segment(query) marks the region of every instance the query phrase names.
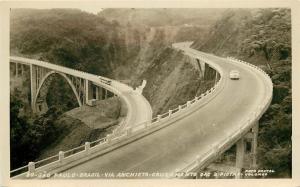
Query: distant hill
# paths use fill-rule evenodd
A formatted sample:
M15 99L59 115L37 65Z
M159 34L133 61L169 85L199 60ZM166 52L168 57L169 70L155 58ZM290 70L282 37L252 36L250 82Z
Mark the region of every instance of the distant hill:
M218 19L225 10L226 9L216 9L202 8L204 9L196 8L198 9L190 8L151 8L147 9L125 8L120 9L105 9L97 14L102 17L104 17L109 20L115 20L124 25L130 24L133 25L145 25L153 27L158 26L175 26L186 25L208 27Z

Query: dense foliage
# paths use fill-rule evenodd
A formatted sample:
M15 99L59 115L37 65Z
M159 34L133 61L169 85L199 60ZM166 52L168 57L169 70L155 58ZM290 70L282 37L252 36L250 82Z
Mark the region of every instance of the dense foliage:
M64 78L57 76L59 75L54 75L50 85L49 86L49 91L46 98L47 105L51 107L52 106L54 106L64 112L72 109L79 106L79 105L75 96L71 88L67 82Z
M198 41L193 44L194 47L203 51L212 52L224 56L232 56L260 66L271 76L274 88L273 93L273 99L270 107L260 121L259 142L259 154L258 158L260 168L273 169L276 171L271 177L291 177L292 155L292 144L291 140L292 130L292 106L291 73L291 14L290 9L241 9L235 10L231 9L224 13L223 17L215 25L211 30L211 34L203 41Z
M291 124L292 119L291 74L291 17L289 9L228 9L209 31L205 30L219 17L221 10L214 14L214 10L175 10L156 9L152 10L122 9L106 9L97 16L76 10L53 9L49 10L12 9L11 14L11 53L19 55L42 59L50 62L85 71L114 78L121 77L146 79L151 85L146 87L145 92L148 98L153 104L156 113L166 111L169 107L176 106L186 98L194 95L200 90L196 78L196 72L192 71L186 59L164 47L175 41L193 40L199 38L193 45L194 48L224 56L233 56L260 66L271 75L274 86L273 100L271 106L260 121L259 144L259 167L277 170L273 177L291 177ZM46 114L35 120L18 114L23 104L17 94L11 96L11 148L13 168L25 164L29 160L33 160L43 146L50 142L58 128L53 121L62 112L77 105L66 83L59 79L50 85L51 91L47 102L52 106ZM168 86L176 86L194 88L184 93ZM167 71L162 71L162 66L167 66ZM184 59L185 63L173 63ZM158 81L163 79L162 83L158 86ZM154 71L158 77L152 76ZM65 101L63 105L58 105Z
M60 130L60 127L54 123L55 120L62 112L54 107L51 107L48 112L37 118L22 116L19 115L21 109L24 105L18 94L21 92L15 90L15 94L10 96L10 125L11 123L10 132L10 138L11 144L10 148L11 154L11 167L14 168L26 165L30 161L36 159L42 149L48 145L55 140L57 135Z
M111 72L112 61L118 62L118 58L114 54L123 43L123 41L118 38L118 32L115 30L119 28L116 22L111 23L100 17L77 10L51 9L53 10L40 10L20 9L11 11L11 49L12 53L16 52L29 56L36 56L41 59L54 63L96 74L107 75L108 72Z

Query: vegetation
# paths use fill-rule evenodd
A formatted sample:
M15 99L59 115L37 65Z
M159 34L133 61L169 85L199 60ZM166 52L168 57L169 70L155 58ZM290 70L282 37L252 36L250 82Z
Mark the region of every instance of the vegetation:
M41 10L19 9L11 11L11 49L12 53L17 52L26 56L36 56L40 59L48 61L68 67L96 74L107 75L107 72L111 72L111 65L110 63L112 60L117 61L114 57L113 53L117 50L114 44L118 41L116 29L118 29L117 25L94 15L82 12L78 10L65 10L63 9ZM115 39L111 38L115 36L117 37ZM110 36L111 32L114 36ZM117 46L121 46L120 42Z
M235 10L231 9L224 13L223 17L215 24L206 40L198 41L193 44L194 48L224 56L232 56L260 66L271 76L274 88L273 93L273 99L270 107L260 121L258 156L259 160L259 168L272 169L276 170L271 177L291 177L292 155L292 145L291 141L292 127L291 65L291 16L290 9L241 9Z
M139 21L139 24L123 24L122 20L117 18L107 21L106 11L97 16L76 10L64 9L41 10L25 9L12 9L11 14L11 54L39 59L76 69L117 79L128 78L132 80L130 84L139 85L141 80L145 78L151 83L157 84L158 77L149 76L151 72L161 70L160 66L164 64L174 68L170 69L171 77L161 71L159 73L162 79L166 79L164 84L153 86L148 83L145 92L156 113L167 111L169 107L177 106L194 97L200 86L194 78L198 75L185 59L184 63L174 64L175 61L181 61L184 55L175 53L169 48L164 48L174 40L187 40L193 31L189 26L176 31L175 27L165 28L157 24L155 28L150 28L154 25L144 23ZM88 139L91 130L84 127L78 120L61 114L77 106L74 95L65 80L57 76L53 76L46 99L49 107L49 111L37 119L29 114L28 119L24 119L27 125L22 125L28 129L23 130L18 137L12 136L12 152L14 157L12 161L13 167L17 167L37 158L51 155L61 149L71 148ZM166 84L175 85L191 89L185 92L173 90L174 96L170 89L166 98L160 98L160 94L150 95L159 86L158 94L164 91ZM44 129L51 128L49 133L54 133L56 128L60 129L55 140ZM12 107L11 113L20 118L19 111L23 108L20 106L17 111ZM198 19L190 15L189 18L181 18L190 22L196 23ZM16 144L23 139L28 139L33 138L35 142L31 142ZM12 130L19 128L19 124L12 121ZM124 11L123 18L132 13ZM193 81L193 86L188 86L188 81ZM12 93L16 99L24 97L16 95ZM22 150L27 156L21 158ZM170 32L174 32L174 28L176 32L170 38ZM164 14L161 10L155 10L153 15L158 11ZM152 23L157 22L156 15ZM172 60L168 60L168 56L172 56ZM44 140L48 135L50 140ZM62 148L61 144L67 145ZM73 133L73 137L68 135ZM41 124L37 125L33 122Z
M10 122L11 126L10 130L11 152L11 167L14 168L22 166L28 164L28 161L34 160L40 152L40 151L54 140L59 132L61 130L59 126L54 124L55 119L61 114L61 111L54 107L50 108L48 112L36 119L23 116L19 116L20 110L24 105L22 101L19 96L20 91L15 90L14 95L11 95L10 100Z
M160 114L167 112L169 109L173 109L177 107L186 103L186 101L191 100L197 95L199 95L204 92L208 89L212 87L214 83L214 79L209 76L216 71L213 70L209 71L207 67L205 78L203 79L199 77L199 71L192 66L192 59L170 48L165 48L160 54L151 61L151 66L146 69L141 76L141 79L147 80L147 85L144 90L143 93L148 100L151 104L154 116ZM154 73L157 76L153 77Z
M21 112L26 104L23 100L23 96L19 95L22 93L18 89L14 89L14 94L11 94L10 101L10 137L11 145L10 149L11 155L11 168L17 168L26 165L30 161L39 160L56 154L61 150L65 151L83 144L85 141L93 141L105 135L105 133L112 131L109 127L116 124L116 120L120 111L119 102L118 100L114 101L112 106L108 103L101 104L102 108L102 114L93 125L102 125L102 127L93 128L89 123L89 126L83 123L87 117L82 112L80 118L73 115L65 115L65 111L70 110L67 103L48 105L50 106L47 112L39 116L37 116L30 114L25 115ZM115 111L112 115L108 110ZM105 105L109 105L109 107L105 107ZM59 94L57 98L61 97ZM75 113L71 111L68 113ZM92 111L95 113L98 111ZM107 125L107 123L112 125Z
M152 27L174 26L174 28L184 26L196 26L207 27L207 28L219 18L226 9L205 9L183 8L157 8L149 9L137 8L139 9L134 8L128 9L130 8L123 8L119 9L111 8L107 8L97 14L102 17L111 21L113 20L117 21L121 25L125 26L129 24L134 25L144 25Z
M177 10L155 9L151 10L133 9L107 9L95 15L75 10L56 9L48 10L15 9L11 10L11 53L44 60L72 68L117 79L129 79L130 84L138 86L143 78L148 81L144 93L154 109L154 114L161 113L184 102L212 85L208 78L205 83L199 80L198 72L190 65L189 59L165 46L169 45L175 41L195 40L193 48L223 56L233 56L260 66L271 76L274 84L274 89L272 105L260 121L259 144L259 167L277 170L273 177L291 177L291 112L291 17L289 9L230 9L226 11L220 9L216 14L214 10ZM50 107L48 112L36 119L20 115L20 111L25 104L16 91L11 96L11 148L13 168L26 164L30 160L34 160L46 144L54 139L53 134L64 127L53 121L63 114L61 113L77 106L71 91L63 80L56 77L50 87L51 91L46 99ZM64 131L53 146L55 151L59 148L59 141L63 141L68 134ZM90 131L82 127L79 131L89 134ZM81 134L77 138L84 140L88 137ZM75 124L80 123L74 119L66 121L71 121ZM208 28L216 21L209 33ZM42 156L52 153L45 151ZM65 128L73 127L68 123ZM60 123L66 122L61 118ZM65 101L63 105L57 105Z
M46 100L48 106L54 106L64 112L72 109L79 106L79 105L75 96L71 88L65 79L56 75L54 75L52 79L48 89L50 90L47 95Z

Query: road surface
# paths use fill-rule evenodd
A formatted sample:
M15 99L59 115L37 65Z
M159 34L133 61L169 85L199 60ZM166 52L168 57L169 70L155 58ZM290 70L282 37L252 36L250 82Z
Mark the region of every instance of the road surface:
M266 92L264 80L259 73L246 66L231 62L226 59L196 51L186 47L185 51L204 56L213 61L221 67L224 73L225 83L224 89L213 99L206 105L184 118L162 129L131 143L81 164L68 169L63 172L99 172L104 179L104 173L113 172L115 176L120 172L158 172L162 173L167 172L173 172L177 169L183 168L190 163L195 160L196 156L203 154L209 150L211 146L218 143L236 130L244 119L250 115L262 101ZM229 79L229 72L233 69L240 71L240 80L233 80ZM149 178L144 176L140 178ZM167 176L158 176L164 178Z

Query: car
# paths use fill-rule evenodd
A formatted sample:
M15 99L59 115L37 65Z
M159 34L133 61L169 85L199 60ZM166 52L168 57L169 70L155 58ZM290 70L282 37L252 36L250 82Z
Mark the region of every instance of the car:
M238 80L240 78L240 74L239 71L235 70L231 70L229 75L230 79L234 80Z
M112 81L110 79L106 79L100 76L97 77L101 80L100 81L108 85L111 85Z

